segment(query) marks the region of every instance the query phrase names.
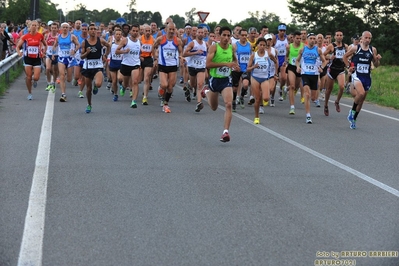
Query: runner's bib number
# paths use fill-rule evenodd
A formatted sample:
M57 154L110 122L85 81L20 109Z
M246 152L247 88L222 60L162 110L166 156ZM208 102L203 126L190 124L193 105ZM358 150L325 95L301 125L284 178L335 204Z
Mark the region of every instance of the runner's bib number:
M240 54L239 61L241 63L248 63L249 61L250 55L248 54Z
M229 67L225 66L223 67L221 67L217 68L216 73L218 75L225 77L229 77L231 72L231 69Z
M191 61L191 63L194 67L195 68L205 68L205 60L197 60L195 59Z
M28 57L33 58L37 58L39 53L39 47L35 46L29 46L28 45L27 50Z
M88 59L87 62L87 68L90 69L101 68L103 67L103 63L101 59Z
M60 56L63 57L69 57L70 55L70 50L60 50Z
M316 73L317 71L317 66L313 64L308 64L304 63L303 66L303 71L306 73Z
M163 55L166 60L169 59L175 59L176 55L176 51L172 50L164 50L163 53Z
M357 72L359 73L363 73L365 74L369 73L369 67L371 67L367 64L357 64L356 69Z
M152 50L152 45L142 45L141 48L142 51L145 52L151 52Z

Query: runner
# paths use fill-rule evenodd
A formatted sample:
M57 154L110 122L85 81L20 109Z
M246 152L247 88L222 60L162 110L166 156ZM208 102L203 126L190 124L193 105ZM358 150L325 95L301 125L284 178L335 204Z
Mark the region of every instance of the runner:
M55 55L54 61L52 58L53 54L53 46L55 42L58 37L58 24L53 22L50 26L50 31L46 34L45 38L47 46L46 57L46 70L47 84L46 91L47 91L51 90L54 94L56 88L55 85L55 81L59 74L58 67L58 55Z
M364 31L361 37L361 43L353 47L344 55L343 60L344 64L349 68L351 68L352 76L352 80L351 93L354 98L354 102L352 107L347 118L350 123L350 129L356 129L356 122L358 115L361 110L364 100L365 100L369 90L371 89L371 65L373 62L374 67L378 67L380 64L381 55L377 53L377 49L369 44L371 43L372 35L370 31ZM351 63L353 66L349 65L349 60L352 56Z
M224 124L224 131L219 141L226 142L230 141L229 130L232 118L232 102L233 94L231 80L231 69L241 71L236 57L236 52L230 43L231 29L226 26L220 27L220 42L213 45L209 48L205 66L210 69L210 71L209 90L203 90L203 98L208 97L208 103L213 111L216 111L218 107L218 102L219 96L221 93L225 105Z
M82 52L81 57L84 61L82 72L82 74L85 78L86 88L86 95L88 104L86 108L86 113L90 113L92 110L92 93L97 95L98 90L101 86L103 81L103 62L106 61L108 55L110 51L110 45L102 38L97 37L97 27L93 24L89 24L89 38L84 40L82 43ZM105 54L102 54L102 48L104 45L107 49Z
M276 41L275 48L277 50L278 56L278 64L279 66L277 72L279 79L279 92L280 94L279 101L283 101L284 100L283 93L286 97L287 90L286 83L287 83L287 79L286 66L287 68L286 57L287 50L286 48L289 42L286 33L286 24L282 23L281 22L278 26L278 33L276 37Z
M289 114L294 116L295 112L295 100L296 88L300 87L301 74L297 72L296 64L296 60L299 52L303 47L304 45L301 41L301 33L297 31L293 33L294 37L294 42L288 45L287 44L286 61L288 65L286 70L288 78L289 86L289 95L290 109Z
M262 101L269 101L270 97L270 89L269 84L270 72L270 68L271 64L277 64L277 60L275 56L270 52L266 50L267 42L265 38L262 37L258 38L256 43L257 47L257 51L253 53L250 57L248 64L247 71L251 71L251 88L253 95L255 99L254 106L255 116L254 120L254 124L260 124L259 112L260 114L260 105ZM269 33L266 37L269 39L272 39L272 37Z
M159 95L164 99L161 104L163 108L163 112L167 113L171 112L169 105L169 101L173 92L173 88L176 83L177 74L177 70L179 63L180 58L180 65L182 65L183 57L177 55L182 55L183 44L181 40L175 36L176 27L174 23L170 21L166 28L166 35L161 36L156 39L153 47L153 51L159 48L159 52L158 59L154 59L154 64L158 65L160 82L160 86L158 90Z
M313 33L309 33L307 36L307 45L302 48L299 52L295 62L297 70L297 73L301 73L301 76L303 84L305 100L306 122L308 124L313 124L310 112L310 100L315 101L317 98L317 90L319 74L324 71L322 70L326 67L327 63L321 50L321 49L315 46L316 42L316 35ZM320 59L323 64L319 65L317 58L321 58Z
M58 54L58 63L60 83L60 87L62 95L61 94L60 102L67 102L66 89L66 81L71 83L72 79L72 72L74 64L75 59L74 58L75 53L79 50L80 46L77 37L69 32L69 24L65 22L61 24L61 29L62 33L58 37L55 42L53 46L53 51L59 47ZM54 53L52 59L55 60L55 55ZM72 44L76 44L74 48L72 48ZM67 77L65 77L65 72L67 72Z
M84 61L81 57L81 47L80 47L75 55L74 68L74 78L72 82L74 86L80 85L79 86L78 97L80 98L84 98L83 91L85 84L84 77L81 73ZM82 43L85 39L89 38L88 31L88 24L84 22L81 26L81 33L75 36L79 39L78 40L79 44L83 44Z
M110 58L109 67L110 74L112 85L111 85L113 93L113 101L118 101L118 81L122 82L123 78L123 76L120 72L121 62L122 64L123 55L121 54L116 54L116 51L120 44L122 39L122 29L116 25L113 30L114 34L114 35L109 38L109 42L111 46Z
M33 99L32 92L32 74L33 76L33 88L37 88L37 82L40 78L41 66L41 59L40 55L46 53L47 45L42 34L37 31L38 25L38 21L34 20L30 22L29 32L21 37L16 47L16 51L21 58L22 54L21 49L24 43L26 44L26 48L24 49L24 66L26 77L26 86L29 93L27 99L31 100Z
M190 86L193 90L196 95L197 99L197 103L196 107L195 112L199 112L203 108L202 97L200 93L195 93L199 90L202 91L204 86L206 69L207 44L203 41L204 32L203 28L198 28L195 39L187 45L186 49L184 50L183 57L191 57L187 62L190 81Z
M334 80L337 80L339 87L338 94L335 103L336 111L340 112L339 102L343 94L345 82L345 65L343 61L343 55L347 52L348 46L342 42L343 38L343 34L341 30L336 30L334 39L336 40L329 45L324 53L323 52L324 56L331 54L329 57L331 63L329 64L327 76L328 75L326 83L326 88L324 106L324 113L327 117L329 114L328 103L334 84Z
M138 38L139 30L139 24L134 24L131 28L129 37L123 39L119 45L116 50L116 54L123 54L123 57L120 70L121 74L124 76L123 81L123 87L120 91L120 95L124 96L126 87L131 86L132 98L130 108L137 108L137 104L136 101L138 96L139 88L138 84L140 76L140 64L141 66L140 57L140 42Z
M266 51L270 54L271 54L273 59L273 57L277 60L274 62L270 62L269 78L268 83L269 81L270 97L270 107L275 107L275 99L274 99L278 77L277 71L278 69L278 62L277 55L278 57L277 51L273 46L274 39L273 34L266 34L264 38L266 39Z
M142 35L140 39L141 43L141 50L140 57L141 63L140 74L141 80L144 80L142 105L148 105L148 94L151 84L152 75L153 71L154 59L154 55L152 50L155 40L151 34L151 28L148 24L144 24L144 35Z

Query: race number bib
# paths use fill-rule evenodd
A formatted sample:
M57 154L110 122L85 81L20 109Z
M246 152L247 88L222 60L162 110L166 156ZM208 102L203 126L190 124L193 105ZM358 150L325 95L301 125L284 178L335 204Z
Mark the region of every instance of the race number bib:
M294 57L293 59L292 57L290 64L295 65L296 63L296 57Z
M141 51L144 52L151 52L152 50L152 45L144 44L141 46Z
M39 53L39 47L35 46L29 46L28 45L27 50L28 57L33 58L37 58Z
M229 67L223 66L225 67L221 67L217 68L216 73L218 75L225 77L229 77L231 72L231 69Z
M369 69L370 65L366 64L357 64L356 68L356 72L361 73L365 73L365 74L369 73Z
M103 63L101 59L88 59L87 62L87 69L103 68L101 67L103 67Z
M64 57L69 57L70 55L70 50L60 50L60 52L59 56Z
M166 60L171 59L175 59L176 55L176 50L164 50L163 53L163 55Z
M139 56L140 51L138 50L130 50L129 53L130 55L135 56Z
M118 54L114 53L111 55L111 59L116 60L122 60L122 54Z
M197 60L195 59L191 61L191 62L195 69L196 68L205 68L205 60Z
M303 65L303 69L302 70L306 73L316 73L317 71L317 66L314 64L308 64L304 63Z
M241 63L248 63L249 61L250 56L247 52L246 54L240 54L239 61Z
M345 53L345 50L336 50L336 54L335 55L337 59L342 59Z

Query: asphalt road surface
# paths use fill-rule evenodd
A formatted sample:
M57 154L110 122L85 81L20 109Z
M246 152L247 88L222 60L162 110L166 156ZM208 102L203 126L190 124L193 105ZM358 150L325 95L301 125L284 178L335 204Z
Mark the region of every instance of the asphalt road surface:
M85 114L86 99L77 98L77 88L67 84L68 103L59 102L60 89L54 94L45 91L45 79L43 75L29 102L22 75L0 100L0 265L320 265L339 261L343 265L399 265L399 142L398 137L399 111L366 103L358 118L357 130L351 130L346 118L353 99L343 98L339 114L330 102L330 116L325 118L322 108L310 107L314 124L306 125L304 107L296 96L296 115L290 117L288 101L276 102L276 107L266 107L259 126L253 124L254 110L248 105L234 114L230 130L231 142L219 142L223 129L223 103L215 113L207 106L199 113L194 112L196 101L186 102L180 84L176 85L170 105L172 111L169 115L162 112L157 95L158 80L154 80L148 106L139 105L137 109L131 109L128 94L115 103L104 85L93 99L93 112Z

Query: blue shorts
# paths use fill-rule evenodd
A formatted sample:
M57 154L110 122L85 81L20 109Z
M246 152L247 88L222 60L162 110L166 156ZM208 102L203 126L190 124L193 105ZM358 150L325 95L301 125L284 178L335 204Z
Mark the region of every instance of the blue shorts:
M52 55L47 54L47 55L45 56L51 60L51 64L54 65L58 63L58 55L56 55L54 56L54 60L52 59Z
M222 78L218 78L212 77L209 80L209 87L212 92L217 92L221 93L223 89L227 88L228 87L232 87L232 82L231 77Z
M270 79L268 78L264 78L256 77L252 75L251 78L252 78L258 82L260 84Z
M365 91L369 91L371 88L371 76L358 76L354 73L353 75L352 73L352 82L356 81L356 80L361 82Z
M74 66L75 62L75 58L71 57L60 57L59 55L58 60L58 62L63 64L68 68Z

